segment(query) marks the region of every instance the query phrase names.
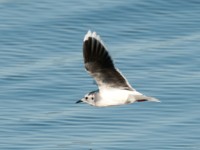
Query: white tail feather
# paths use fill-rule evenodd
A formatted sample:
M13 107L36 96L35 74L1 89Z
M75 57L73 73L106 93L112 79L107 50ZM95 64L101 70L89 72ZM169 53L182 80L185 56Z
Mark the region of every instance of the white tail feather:
M158 102L161 102L159 100L153 97L151 97L143 95L132 95L132 96L135 100L139 102L144 101Z
M159 102L161 101L153 97L147 97L148 102L149 101L155 102Z

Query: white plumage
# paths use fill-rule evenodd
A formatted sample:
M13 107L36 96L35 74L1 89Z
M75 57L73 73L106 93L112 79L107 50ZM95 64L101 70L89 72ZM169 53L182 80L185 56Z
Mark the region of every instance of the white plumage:
M77 103L81 102L85 102L91 105L99 107L103 107L110 106L127 104L136 102L149 101L159 102L160 101L155 98L146 96L137 91L131 87L131 86L126 79L114 65L114 64L104 44L99 35L98 35L94 32L88 31L88 32L85 36L83 42L83 53L85 68L98 84L99 90L94 91L89 93L85 95L85 97L78 101L77 102Z

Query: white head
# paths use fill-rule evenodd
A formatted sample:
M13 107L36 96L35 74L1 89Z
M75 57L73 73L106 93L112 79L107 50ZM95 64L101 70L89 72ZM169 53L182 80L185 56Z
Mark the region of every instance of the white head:
M85 97L75 103L79 103L84 102L89 104L95 106L95 92L91 92L87 94L86 93Z

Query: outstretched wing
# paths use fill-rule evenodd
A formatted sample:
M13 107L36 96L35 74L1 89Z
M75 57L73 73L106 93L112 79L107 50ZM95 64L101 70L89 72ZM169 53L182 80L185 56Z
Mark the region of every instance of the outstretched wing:
M100 90L103 88L119 88L129 90L134 90L120 72L116 69L112 60L109 54L99 36L94 32L88 31L89 32L85 35L83 45L83 54L85 66L86 69L95 80L98 85Z

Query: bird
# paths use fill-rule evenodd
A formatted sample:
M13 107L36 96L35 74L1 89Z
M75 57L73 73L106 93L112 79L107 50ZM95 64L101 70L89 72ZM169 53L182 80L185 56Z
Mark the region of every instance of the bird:
M98 86L98 89L88 93L81 99L76 102L77 103L85 102L86 103L93 106L100 107L104 107L120 105L129 104L137 102L151 101L152 102L160 102L159 100L153 97L147 96L139 92L131 86L127 80L122 74L115 66L113 61L104 43L101 38L96 32L92 32L89 30L86 34L83 40L83 51L84 65L86 70L95 80Z

